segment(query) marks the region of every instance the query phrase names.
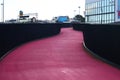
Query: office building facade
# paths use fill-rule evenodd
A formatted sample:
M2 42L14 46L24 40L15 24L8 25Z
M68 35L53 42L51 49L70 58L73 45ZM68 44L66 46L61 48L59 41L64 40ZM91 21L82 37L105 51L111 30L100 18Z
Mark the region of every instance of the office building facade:
M99 24L104 24L111 23L115 22L120 21L120 0L86 0L85 7L85 17L86 23Z

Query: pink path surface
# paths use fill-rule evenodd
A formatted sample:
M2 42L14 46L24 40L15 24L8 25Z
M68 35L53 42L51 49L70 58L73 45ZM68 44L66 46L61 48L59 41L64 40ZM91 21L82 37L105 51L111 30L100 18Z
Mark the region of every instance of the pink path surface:
M120 70L105 63L95 58L88 53L90 52L85 51L85 50L82 45L83 39L82 32L80 32L72 30L72 28L66 28L68 29L63 28L60 34L49 38L38 40L31 42L25 44L19 47L13 51L1 61L0 62L0 80L120 80Z

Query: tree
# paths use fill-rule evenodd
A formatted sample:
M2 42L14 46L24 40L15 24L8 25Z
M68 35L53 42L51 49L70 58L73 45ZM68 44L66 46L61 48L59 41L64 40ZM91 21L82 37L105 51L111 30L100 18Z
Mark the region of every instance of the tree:
M85 22L85 18L81 15L77 15L73 18L76 20L80 21L81 22Z

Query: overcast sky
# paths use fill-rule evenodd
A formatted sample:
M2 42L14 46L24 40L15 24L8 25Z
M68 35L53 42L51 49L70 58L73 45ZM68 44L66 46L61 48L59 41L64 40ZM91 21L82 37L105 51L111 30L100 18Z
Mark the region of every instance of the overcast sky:
M79 10L78 6L82 7L80 9L80 14L83 15L84 15L85 7L85 0L4 0L5 4L5 20L10 19L16 19L18 16L20 10L22 10L24 14L31 13L38 13L38 18L43 20L48 19L52 19L52 17L57 16L63 15L62 16L66 15L70 17L72 17L76 14L79 14ZM2 7L1 5L0 11L1 21L2 19ZM0 0L0 2L1 4L3 0ZM76 12L74 11L75 9L76 11Z

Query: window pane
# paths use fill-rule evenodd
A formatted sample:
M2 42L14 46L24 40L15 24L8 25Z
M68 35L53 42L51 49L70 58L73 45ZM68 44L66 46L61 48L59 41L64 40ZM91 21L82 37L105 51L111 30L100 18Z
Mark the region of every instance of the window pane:
M107 6L107 12L110 12L110 8L111 7Z
M105 0L102 0L102 7L105 6Z
M114 12L115 10L114 6L111 6L111 11Z

